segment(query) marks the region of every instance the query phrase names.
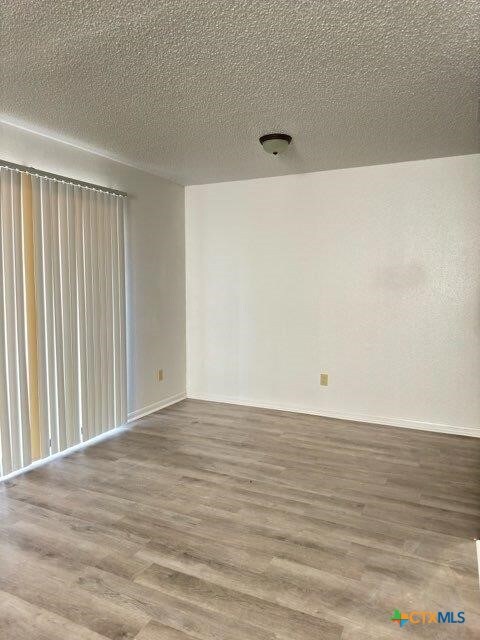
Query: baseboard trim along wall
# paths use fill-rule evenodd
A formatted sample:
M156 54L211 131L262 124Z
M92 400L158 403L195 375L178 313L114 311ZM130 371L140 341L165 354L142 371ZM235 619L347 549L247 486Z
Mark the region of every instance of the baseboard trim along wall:
M128 413L128 423L129 423L174 404L182 400L186 399L187 396L185 392L181 392L181 393L168 397L139 409Z
M261 408L305 414L351 421L429 431L439 433L451 434L474 437L480 437L480 427L470 427L418 421L400 418L396 418L361 414L349 414L347 413L287 405L274 404L251 400L246 398L238 398L215 395L187 393L187 397L193 399Z

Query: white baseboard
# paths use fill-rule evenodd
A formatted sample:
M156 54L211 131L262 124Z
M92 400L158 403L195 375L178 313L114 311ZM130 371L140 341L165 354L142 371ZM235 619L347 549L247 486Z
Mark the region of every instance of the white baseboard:
M186 393L182 392L173 396L168 397L139 409L128 413L128 421L129 423L150 414L174 404L182 400L186 399Z
M329 418L391 426L435 432L475 437L480 437L480 427L471 427L427 422L393 417L375 416L363 414L351 414L338 411L325 410L313 408L264 402L238 397L232 397L208 394L199 394L187 392L187 398L223 403L240 405L319 416Z

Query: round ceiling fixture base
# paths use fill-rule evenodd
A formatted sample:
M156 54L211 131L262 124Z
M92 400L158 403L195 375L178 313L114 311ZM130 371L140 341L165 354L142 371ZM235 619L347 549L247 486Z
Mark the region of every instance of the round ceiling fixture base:
M276 156L277 155L284 152L287 149L291 142L292 138L290 135L283 133L271 133L263 135L259 138L259 141L265 151L266 152Z

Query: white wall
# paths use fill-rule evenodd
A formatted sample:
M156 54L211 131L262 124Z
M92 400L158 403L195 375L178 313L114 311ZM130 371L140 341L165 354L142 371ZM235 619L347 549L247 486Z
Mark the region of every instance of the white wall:
M468 156L190 187L186 188L188 394L195 397L240 402L402 425L480 433L480 155ZM329 372L329 387L319 387L319 372Z
M128 404L129 413L139 413L185 393L185 272L184 249L184 187L147 173L63 143L0 122L0 159L33 166L44 170L119 189L129 194L127 225L127 260L128 292L127 310L129 318L128 351L129 383ZM158 371L162 367L164 371L164 382L158 382Z

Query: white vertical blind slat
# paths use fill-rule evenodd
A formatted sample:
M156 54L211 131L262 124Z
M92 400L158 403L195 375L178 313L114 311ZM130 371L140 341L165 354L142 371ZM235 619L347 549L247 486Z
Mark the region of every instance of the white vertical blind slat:
M25 286L23 230L22 213L21 175L15 172L12 176L12 204L14 235L13 241L14 247L15 299L16 303L15 316L15 327L17 366L16 364L17 382L19 428L21 432L21 454L22 466L27 466L31 461L31 450L27 364L27 336Z
M120 374L121 360L120 353L118 347L120 343L120 316L119 312L120 306L120 297L118 275L119 264L118 257L118 228L117 203L115 202L112 207L110 226L110 230L112 254L112 267L111 271L112 289L112 311L113 325L112 323L114 351L113 353L114 397L114 425L121 424L121 378Z
M55 387L57 411L57 441L58 451L64 450L67 446L66 427L66 413L65 409L66 395L64 364L64 301L62 297L62 264L65 252L60 241L62 219L65 215L66 204L65 189L66 184L51 182L52 190L51 204L52 210L51 222L52 226L52 263L53 285L53 312L54 324L53 329L55 357L55 373L56 383Z
M47 321L46 286L46 267L48 260L45 254L44 234L45 228L44 220L43 203L44 186L38 177L32 177L32 208L35 213L33 217L34 235L35 286L36 292L36 310L38 327L44 327ZM50 453L50 431L49 422L50 418L48 388L49 383L48 368L48 344L46 331L37 330L38 385L39 419L40 442L41 456L46 458Z
M70 295L70 263L68 229L68 197L69 191L64 183L58 183L58 260L59 298L56 305L56 320L58 329L57 344L57 366L63 386L63 397L59 394L59 436L61 449L67 448L72 440L70 433L73 426L72 421L72 389L71 340ZM63 420L60 414L63 403Z
M105 323L106 329L106 364L107 380L106 384L107 390L107 421L111 428L116 425L115 419L114 396L114 336L112 298L112 293L113 281L111 273L113 268L112 257L111 224L113 212L114 199L108 198L105 204L104 229L104 254L105 258L104 265L105 297L105 309L106 317L113 320Z
M101 362L101 311L100 288L99 265L99 209L101 201L99 192L92 192L91 211L91 233L92 265L92 301L93 329L93 367L95 384L93 389L94 403L94 435L101 434L102 412L102 407L101 403L102 393Z
M92 191L84 192L83 206L81 215L83 219L84 284L85 298L85 378L86 384L83 391L86 397L86 415L83 423L84 435L83 439L86 440L94 436L96 432L95 427L96 418L95 413L95 387L96 383L94 365L94 322L95 320L93 310L94 306L92 276L93 270L92 257L91 206Z
M3 247L3 226L0 222L0 378L0 474L5 475L11 472L11 455L7 390L6 379L7 366L6 361L5 309L4 291L5 293L3 259L4 254ZM0 191L3 191L2 186L4 178L0 174ZM0 193L0 207L3 197L3 193ZM4 372L2 377L1 372Z
M116 424L117 426L126 422L126 384L123 372L125 366L125 315L124 311L125 299L123 268L123 203L117 201L113 214L112 225L112 262L113 266L112 273L113 282L114 304L115 356L115 386Z
M84 249L85 233L85 216L84 211L86 191L78 187L74 187L75 243L76 252L75 257L75 276L77 296L76 301L76 324L77 328L76 343L77 381L78 385L77 399L79 415L80 433L81 441L87 439L88 403L87 384L87 341L86 318L85 277Z
M17 275L15 271L15 225L14 220L15 214L19 215L18 204L15 200L17 190L15 177L11 172L10 177L9 193L2 203L2 215L3 237L2 249L4 256L4 314L6 346L6 380L8 403L11 455L11 463L13 470L22 467L21 417L19 403L18 362L18 344L21 340L21 336L17 336L17 310L16 297Z
M67 189L67 206L65 220L65 244L67 257L65 261L65 274L63 278L63 297L66 311L65 318L65 341L68 346L65 352L65 363L64 367L66 383L67 415L66 419L67 443L68 447L81 442L80 421L80 416L78 403L79 371L77 359L77 337L78 330L76 309L77 305L76 251L75 214L74 189Z
M126 423L127 419L127 386L126 341L126 307L125 284L125 243L124 239L125 229L125 211L126 203L124 198L117 198L117 217L118 233L117 246L118 258L117 279L119 291L119 306L118 310L119 320L119 326L118 347L120 355L120 381L119 385L121 396L121 411L120 420L116 426Z
M99 345L100 361L100 378L102 382L101 387L100 403L101 409L101 426L108 425L108 383L107 338L107 317L106 304L105 259L105 219L108 213L107 206L107 195L99 192L98 221L98 288L100 299L98 307L100 318L99 328L100 330Z
M9 399L8 384L9 374L7 352L8 346L7 323L7 312L8 290L11 285L8 279L9 273L7 262L8 258L7 249L8 241L6 237L8 233L7 218L10 207L10 175L7 170L0 168L0 377L0 432L1 470L2 476L12 472L12 449L10 431Z
M3 168L0 171L0 359L0 449L1 474L6 474L31 463L31 454L27 366L26 357L26 326L25 281L23 249L22 196L21 175Z
M55 320L54 315L55 311L54 298L55 293L54 282L53 259L52 255L54 250L53 242L54 232L52 205L52 185L52 181L41 180L41 195L43 232L42 237L44 249L44 298L45 306L44 329L46 340L46 363L47 391L48 425L50 440L50 453L54 454L59 451L58 434L57 391L57 379L55 349Z

